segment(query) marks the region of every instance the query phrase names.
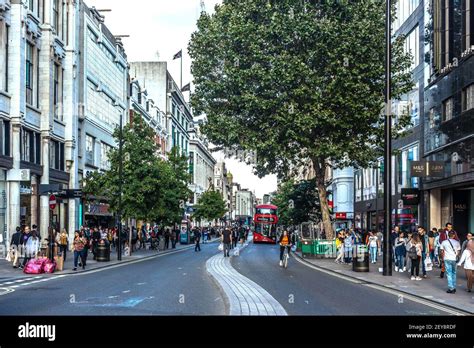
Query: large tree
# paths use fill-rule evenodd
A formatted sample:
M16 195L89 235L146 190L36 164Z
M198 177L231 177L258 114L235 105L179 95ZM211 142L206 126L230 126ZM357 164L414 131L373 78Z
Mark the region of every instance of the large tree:
M132 122L124 126L122 135L123 151L122 155L123 165L122 196L122 207L121 211L124 218L134 218L142 220L152 220L170 224L180 222L184 213L185 203L190 194L187 185L189 177L186 157L181 155L178 148L174 148L169 155L169 161L164 161L157 156L159 148L154 139L155 133L152 128L147 125L140 116L136 115ZM119 212L119 185L120 179L119 175L120 153L117 146L109 152L110 170L94 172L84 180L84 191L89 195L106 197L113 212ZM118 128L113 135L118 145L120 137Z
M278 206L279 221L282 225L289 226L299 225L304 222L311 221L316 221L321 218L319 199L319 197L316 186L316 180L305 180L298 182L290 179L290 180L283 182L279 187L276 195L272 200L272 204Z
M222 194L218 191L211 190L205 192L201 195L195 208L195 212L192 217L198 220L205 219L209 221L217 220L225 215L226 211L226 206L225 202L222 197Z
M290 176L301 166L310 163L314 170L320 201L323 223L328 238L334 237L326 194L326 167L363 166L371 165L380 153L383 134L385 36L384 32L385 10L383 1L249 0L224 0L213 15L203 14L198 21L198 29L193 35L189 45L195 89L191 100L196 112L206 114L208 121L202 130L213 143L223 148L235 148L256 151L255 172L261 176L275 172L282 178ZM402 37L393 42L392 70L393 74L392 95L395 99L411 90L410 56L403 53ZM400 117L393 136L410 122L407 117Z

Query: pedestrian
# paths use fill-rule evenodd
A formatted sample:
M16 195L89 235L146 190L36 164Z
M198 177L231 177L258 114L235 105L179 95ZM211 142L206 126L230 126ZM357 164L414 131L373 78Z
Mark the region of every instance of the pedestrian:
M461 249L461 246L458 240L455 239L456 235L455 231L451 229L448 233L448 239L441 242L441 246L445 267L445 271L447 276L448 288L447 293L456 293L456 270L457 266L456 263L458 260L459 253Z
M59 250L60 251L63 258L63 262L67 261L66 260L66 256L68 248L68 235L65 229L63 228L61 232L58 236L58 240Z
M378 256L382 256L383 246L383 234L380 230L376 233L373 234L377 236L378 252Z
M423 278L427 278L426 267L426 260L427 256L429 257L428 252L429 254L429 238L424 227L420 226L418 226L418 234L419 234L422 245L422 250L421 265Z
M474 240L470 239L466 244L465 248L457 265L460 266L464 263L464 268L466 276L467 282L467 287L466 291L471 293L474 281Z
M82 255L81 260L79 266L84 267L86 266L89 252L91 245L91 237L90 230L91 229L87 228L83 231L79 232L81 236L85 242L82 252Z
M435 233L432 228L431 230L427 232L428 238L429 254L428 254L434 266L436 258L435 255Z
M49 232L48 238L44 239L48 242L48 252L47 254L49 259L52 261L54 260L54 256L58 255L57 254L57 241L56 243L57 237L57 233L55 228L51 228Z
M138 234L137 230L135 226L132 226L132 252L136 251L136 246L138 239Z
M411 238L407 244L407 255L411 260L411 280L420 280L423 279L419 277L419 273L420 263L422 255L422 243L419 235L415 233Z
M225 228L222 233L222 242L224 247L223 252L224 250L224 257L229 257L229 253L232 241L232 233L229 228Z
M394 243L395 249L396 262L395 271L402 272L406 271L405 263L406 247L407 240L404 236L404 232L400 232Z
M349 264L352 262L352 253L353 243L353 239L350 233L346 231L344 235L344 263Z
M341 231L339 231L336 240L337 256L335 260L336 263L343 263L344 249L344 237Z
M238 230L239 229L235 228L233 230L232 238L233 236L232 241L232 248L235 248L237 246L239 233L238 234Z
M194 231L194 236L195 248L195 252L197 251L201 251L200 245L201 233L197 227Z
M463 253L466 248L469 241L473 239L473 233L469 232L468 234L467 232L467 238L462 244L461 250L461 254Z
M378 239L377 234L376 236L375 231L370 231L369 234L368 241L367 245L369 249L369 253L371 258L371 263L374 264L377 262Z
M453 226L449 221L447 224L446 222L445 228L444 230L440 232L439 238L440 250L440 259L441 269L440 278L443 278L445 273L445 265L447 265L443 262L443 258L444 252L442 250L441 245L444 241L449 239L449 232L452 231L454 232L454 239L458 241L459 243L459 238L457 235L456 231L454 231Z
M16 230L16 231L12 236L10 244L10 247L13 251L13 258L12 262L13 268L18 268L19 264L19 259L21 250L23 249L22 246L22 237L21 228L17 225Z
M97 250L99 242L101 238L101 234L98 229L99 228L95 227L92 234L92 246L93 260L96 260L97 254Z
M36 230L33 230L27 241L25 245L25 255L22 267L23 269L31 258L36 258L40 249L40 239L37 235ZM29 227L28 230L29 232Z
M171 234L168 228L167 228L164 235L165 241L165 249L168 249L169 247L170 236Z
M245 237L245 229L246 228L242 227L239 232L239 237L241 244L242 247L244 245Z
M171 243L172 245L172 249L175 249L176 247L176 240L177 242L176 235L176 234L173 230L170 234Z
M395 241L398 236L400 232L400 230L399 226L395 226L393 230L391 232L389 240L390 240L390 244L392 249L392 261L396 261L395 254Z
M82 269L85 269L86 264L85 255L84 256L85 251L85 247L87 243L87 239L84 236L83 232L75 231L75 236L73 241L74 255L74 266L73 271L77 271L78 261L81 257L81 261Z

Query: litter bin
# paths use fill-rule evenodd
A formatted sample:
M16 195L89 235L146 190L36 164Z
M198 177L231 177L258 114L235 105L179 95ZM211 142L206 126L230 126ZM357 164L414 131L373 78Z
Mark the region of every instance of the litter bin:
M368 249L366 245L358 244L360 245L354 245L353 248L353 271L358 272L369 272L369 254Z
M105 262L110 261L110 245L108 241L103 239L99 241L97 248L97 255L96 260L99 262Z

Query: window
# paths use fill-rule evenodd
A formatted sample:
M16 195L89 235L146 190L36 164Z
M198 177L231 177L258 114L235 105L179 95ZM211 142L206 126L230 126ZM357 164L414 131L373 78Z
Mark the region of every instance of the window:
M10 156L10 122L6 120L0 119L0 155L6 156Z
M410 53L411 57L412 55L412 60L411 71L419 65L419 28L417 25L411 32L407 34L406 38L404 43L405 45L404 49L406 53Z
M443 122L451 120L453 117L454 100L455 99L451 97L443 102L443 112L442 114L443 118Z
M55 30L57 35L59 36L60 32L60 17L59 13L60 9L60 0L52 0L53 8L53 14L52 23L53 27Z
M54 118L63 121L62 102L62 98L63 90L62 92L63 80L63 70L60 65L55 63L54 65L53 84L53 92L54 114Z
M394 25L394 30L397 30L408 18L415 10L418 6L419 4L419 0L399 0L397 1L396 2L396 19Z
M64 143L62 143L52 140L54 141L50 141L50 146L49 150L50 154L50 168L58 170L64 171Z
M31 105L33 105L34 101L34 70L35 72L34 65L34 47L31 43L27 43L26 54L26 102Z
M86 163L92 165L94 165L94 156L95 140L94 138L88 135L86 135Z
M30 142L31 132L30 132L23 129L21 131L21 160L24 161L30 162Z
M112 147L104 143L101 143L101 169L108 170L110 169L110 164L109 153Z
M470 109L474 108L474 84L472 84L464 89L463 88L462 95L462 111L470 110Z
M8 91L8 47L9 31L9 27L5 23L5 21L0 21L0 71L2 71L0 75L0 90Z
M401 188L418 188L418 178L411 177L410 166L411 168L410 162L419 160L418 145L414 145L414 146L402 151L398 157L397 155L398 165L398 192L401 192Z

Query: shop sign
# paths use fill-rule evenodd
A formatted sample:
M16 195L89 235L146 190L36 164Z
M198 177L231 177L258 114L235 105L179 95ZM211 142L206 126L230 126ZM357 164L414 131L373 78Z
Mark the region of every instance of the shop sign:
M107 204L90 204L86 207L88 208L87 211L89 215L97 215L108 216L112 215L109 211L109 205Z
M420 202L420 193L419 189L407 188L402 188L401 191L401 197L404 205L408 206L413 205L418 205Z
M422 161L414 161L410 162L410 167L411 177L425 177L426 173L426 162Z
M427 176L432 177L444 177L444 162L437 161L435 162L428 162L428 172Z
M31 195L32 193L32 188L30 186L24 185L20 185L20 194L23 195Z
M343 220L347 219L347 213L343 212L337 212L339 213L335 213L335 217L336 219Z

